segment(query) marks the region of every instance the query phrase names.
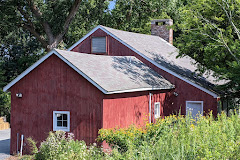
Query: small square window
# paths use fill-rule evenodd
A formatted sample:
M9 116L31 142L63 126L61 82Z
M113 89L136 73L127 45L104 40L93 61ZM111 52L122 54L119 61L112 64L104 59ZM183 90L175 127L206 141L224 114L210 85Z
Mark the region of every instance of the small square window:
M53 131L61 130L66 131L70 131L70 112L68 111L53 111Z
M106 53L106 37L92 37L92 53Z
M154 116L155 118L159 118L160 116L160 102L156 102L154 105Z

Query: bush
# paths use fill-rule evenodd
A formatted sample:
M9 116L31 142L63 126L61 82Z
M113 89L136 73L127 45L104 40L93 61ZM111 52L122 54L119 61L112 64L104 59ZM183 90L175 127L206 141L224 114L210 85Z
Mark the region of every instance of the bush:
M46 140L42 142L39 148L39 150L37 149L36 144L32 139L28 139L28 141L31 145L33 155L33 159L46 160L46 159L50 160L54 160L59 159L57 160L68 159L80 159L78 160L85 159L102 159L102 158L105 154L106 153L102 152L101 148L97 148L96 145L95 145L88 147L87 146L84 141L80 141L76 140L73 139L73 134L69 133L67 137L65 131L57 131L55 132L50 132L49 135Z
M126 129L103 129L99 131L100 135L98 139L100 141L105 141L111 145L114 149L111 156L118 159L190 159L240 159L239 152L240 154L240 120L237 114L234 114L230 117L228 117L223 113L217 117L215 121L212 115L205 117L198 117L198 122L189 117L177 116L169 116L164 119L160 119L154 124L148 124L142 128L132 126Z
M110 154L104 153L102 148L99 148L95 145L88 147L84 141L73 140L73 135L69 134L67 137L65 132L61 131L54 132L50 132L46 141L42 142L40 148L37 149L36 144L30 139L33 152L33 157L25 157L25 159L97 159L166 159L240 159L239 152L240 154L240 119L237 113L233 114L229 117L228 117L223 113L214 119L212 115L206 116L199 116L197 121L190 117L178 116L169 116L164 119L159 119L155 124L147 124L143 127L132 126L125 129L120 128L110 129L100 129L99 134L98 141L105 141L112 146L113 150Z

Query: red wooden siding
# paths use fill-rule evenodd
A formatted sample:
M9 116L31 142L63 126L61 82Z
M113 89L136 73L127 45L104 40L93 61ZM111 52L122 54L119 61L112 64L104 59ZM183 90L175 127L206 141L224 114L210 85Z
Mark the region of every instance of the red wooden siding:
M179 93L178 94L177 98L172 94L168 95L169 99L165 102L164 111L164 115L168 115L172 113L181 108L181 112L182 114L186 114L186 101L202 101L204 102L203 107L205 113L209 112L209 110L212 110L214 115L218 114L217 113L217 99L195 87L176 77L172 75L157 67L130 49L122 44L118 41L112 37L108 35L103 31L99 29L96 31L81 43L73 49L71 50L78 52L91 53L91 37L94 36L107 36L108 42L107 40L108 51L107 49L107 54L111 56L134 56L136 57L150 67L163 76L169 81L176 86L175 92Z
M143 92L137 92L118 94L109 95L105 95L103 102L103 128L110 128L119 127L124 128L122 127L127 127L133 124L142 126L148 122L149 120L149 93L150 92L147 91ZM166 91L154 91L150 93L152 93L151 104L152 107L151 112L152 122L156 121L155 120L154 117L154 103L156 102L160 102L160 111L161 115L165 115L164 114L163 106L170 105L164 103L168 101L167 99L168 99L169 90L164 90Z
M101 30L98 30L95 32L87 38L85 40L72 50L72 51L86 53L91 53L91 38L94 37L103 37L107 36L107 34ZM106 43L107 45L107 54L108 52L108 43ZM106 39L108 42L108 37Z
M91 38L94 37L101 37L106 36L107 41L106 46L107 44L107 55L116 56L134 55L134 52L131 50L127 48L123 45L100 29L99 29L96 31L87 38L81 43L74 48L73 47L72 51L84 53L91 53ZM97 53L92 53L95 54Z
M12 97L11 98L12 105L11 112L11 153L16 153L16 133L23 134L26 138L30 136L38 142L45 140L48 134L53 128L53 111L70 111L70 132L73 132L76 139L85 140L86 143L93 143L97 137L98 131L102 126L102 105L103 93L101 92L56 56L53 55L46 60L11 88ZM23 98L18 98L14 95L19 92L23 94Z

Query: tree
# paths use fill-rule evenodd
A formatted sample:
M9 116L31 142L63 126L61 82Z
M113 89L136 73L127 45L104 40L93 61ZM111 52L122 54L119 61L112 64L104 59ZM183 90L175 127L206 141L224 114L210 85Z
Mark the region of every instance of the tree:
M0 73L0 116L6 115L9 122L10 114L10 93L3 93L2 88L32 64L37 61L40 57L46 53L44 50L48 51L55 47L59 47L63 48L68 47L78 40L96 25L102 22L108 6L108 0L50 0L25 0L1 0L0 3L1 12L0 17Z
M226 79L230 81L227 84L221 87L225 92L224 96L239 98L240 92L240 46L240 31L239 33L240 25L240 0L196 0L194 1L190 1L187 5L182 8L181 15L181 24L179 24L179 28L181 28L182 33L178 39L177 37L177 45L180 50L181 55L185 54L195 59L200 63L199 70L203 72L207 69L210 69L216 72L219 79Z
M178 24L179 8L185 5L185 0L116 0L116 4L114 9L107 14L105 22L103 25L118 29L146 34L150 34L151 28L151 22L150 24L151 19L158 19L169 18L173 19L175 24Z
M0 42L0 97L0 116L6 116L8 121L10 121L10 93L3 93L2 88L15 78L15 77L21 73L32 64L37 60L39 59L43 52L38 41L28 33L27 33L20 29L16 29L16 30L12 32L8 35L4 37L1 37Z
M0 22L0 26L5 30L2 31L9 31L9 30L17 27L29 32L33 36L41 43L42 47L49 51L52 49L58 47L59 43L63 43L64 37L68 31L70 26L73 21L74 17L81 11L89 11L86 5L90 6L90 10L91 8L94 13L99 13L95 17L91 14L89 14L95 18L99 18L99 14L103 13L107 5L107 1L105 4L105 0L98 0L96 1L90 0L32 0L1 0L0 8L1 8L3 13L0 17L4 20ZM85 23L85 20L88 22L87 19L82 19L78 22L79 28L82 26L81 23ZM6 36L8 33L5 33ZM86 8L84 9L80 8Z

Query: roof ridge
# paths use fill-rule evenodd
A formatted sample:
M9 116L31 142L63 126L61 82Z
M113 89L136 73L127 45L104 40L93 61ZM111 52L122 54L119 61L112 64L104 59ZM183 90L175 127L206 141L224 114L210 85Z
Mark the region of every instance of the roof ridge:
M129 31L122 30L109 27L101 25L98 25L104 28L107 28L119 31L131 33L136 34L140 34L146 36L151 36L158 37L162 39L161 37L154 35L146 34L142 33L138 33ZM165 41L165 40L164 39L164 41ZM166 42L167 42L167 41L166 40Z
M132 34L146 36L158 38L162 41L171 46L177 48L170 43L159 36L147 34L141 33L132 32L128 31L121 30L109 27L101 25L98 26L101 28L103 28L107 30L113 34L112 32L107 29L112 29L112 30L124 32Z

